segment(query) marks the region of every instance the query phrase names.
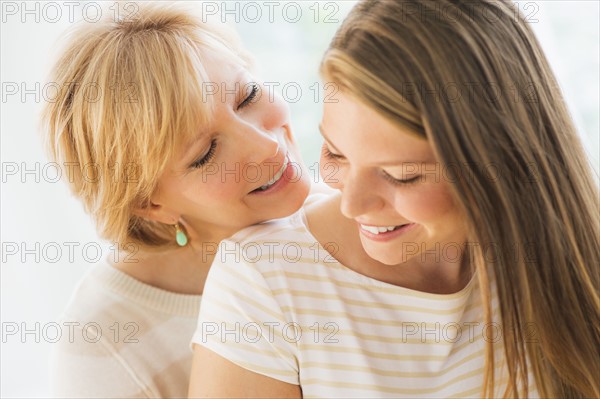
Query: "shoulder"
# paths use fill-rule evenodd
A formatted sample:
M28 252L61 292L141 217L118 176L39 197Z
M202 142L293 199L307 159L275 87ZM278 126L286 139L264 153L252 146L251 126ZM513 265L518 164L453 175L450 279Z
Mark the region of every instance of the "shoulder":
M54 397L148 397L146 389L120 352L125 337L118 337L127 320L132 320L132 312L126 301L111 290L111 273L110 266L106 264L98 264L93 267L79 282L73 293L67 306L57 323L60 327L60 338L52 347L50 361L52 393Z
M230 302L245 301L260 294L263 304L275 299L279 302L287 300L287 293L296 290L303 290L316 285L321 288L323 284L329 284L333 279L354 280L358 278L339 262L334 256L338 248L332 240L323 244L309 230L304 209L288 217L267 222L248 228L221 242L212 264L204 291L202 307L212 300L212 294L220 300L229 294Z
M298 211L291 215L283 218L273 219L254 225L242 229L224 241L229 242L234 242L242 244L250 242L254 242L261 239L271 239L290 240L295 239L299 236L310 236L310 232L306 222L306 216L307 210L317 205L325 202L334 196L329 194L321 193L313 193L308 196L303 205Z
M65 310L58 320L63 332L61 340L67 342L66 346L57 345L63 350L71 351L76 348L84 353L99 351L119 352L129 359L146 356L141 352L143 347L154 347L154 355L168 355L169 351L176 355L180 355L180 351L172 348L181 345L186 348L186 342L193 332L200 306L200 296L180 294L163 290L143 283L107 264L99 264L89 271L78 284Z
M61 317L65 321L76 323L81 326L89 324L107 326L122 321L136 319L136 314L142 312L139 305L132 297L133 292L139 289L143 284L106 263L101 263L96 265L86 273L78 283Z
M255 225L243 229L224 241L230 243L238 243L242 245L263 240L279 240L283 241L296 239L300 236L304 236L310 234L303 218L304 210L302 207L299 211L287 217L278 219L274 219Z
M106 263L101 263L92 267L82 278L78 283L71 296L68 304L61 317L66 320L78 321L83 323L92 322L98 323L106 319L114 319L111 315L112 311L118 303L124 300L111 289L113 281L119 272L113 269Z
M300 248L307 248L317 242L308 229L304 214L304 208L295 213L287 217L268 221L243 229L229 238L222 241L219 245L211 270L223 264L238 268L242 267L242 263L255 268L269 268L269 265L281 267L290 260L287 254L297 256L292 253L294 250L302 252ZM298 253L298 257L302 258L302 254Z
M69 318L81 321L112 321L131 320L140 317L147 319L150 315L161 318L178 317L189 319L195 319L199 308L200 296L181 294L164 290L144 283L107 263L102 263L93 267L79 282L75 289L63 314L63 318Z
M51 362L53 390L58 397L133 397L184 396L187 385L191 360L188 344L193 334L200 305L199 297L169 292L144 284L107 264L99 264L91 269L81 280L75 290L66 309L58 322L61 332L59 340L53 344ZM155 379L160 382L164 378L169 380L169 384L155 383Z

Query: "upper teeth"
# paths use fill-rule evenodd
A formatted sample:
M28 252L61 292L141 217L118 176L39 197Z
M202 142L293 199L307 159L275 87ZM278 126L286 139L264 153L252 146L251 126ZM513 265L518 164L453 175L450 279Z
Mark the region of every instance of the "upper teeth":
M369 232L373 234L378 234L383 233L394 230L397 226L389 226L385 227L371 226L360 224L360 227L364 230Z
M289 161L287 155L284 160L284 162L281 168L268 183L260 187L260 189L266 189L270 186L277 182L280 179L288 165Z

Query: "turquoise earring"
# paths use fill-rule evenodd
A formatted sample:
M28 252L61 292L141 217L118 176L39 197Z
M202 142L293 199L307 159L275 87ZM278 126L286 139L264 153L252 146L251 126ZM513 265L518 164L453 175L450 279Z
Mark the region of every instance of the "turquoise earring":
M188 243L188 239L185 233L181 228L178 222L175 224L176 232L176 241L178 245L182 247L186 245Z

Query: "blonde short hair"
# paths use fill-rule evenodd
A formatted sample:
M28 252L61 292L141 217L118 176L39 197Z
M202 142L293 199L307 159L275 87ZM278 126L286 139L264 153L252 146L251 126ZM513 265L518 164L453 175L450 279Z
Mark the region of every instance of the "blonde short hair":
M134 214L134 210L147 205L161 175L176 149L192 138L211 118L211 101L203 90L208 79L203 60L208 52L216 52L244 65L251 63L248 55L242 50L234 33L219 25L210 25L188 8L164 3L145 5L135 3L137 11L121 19L107 18L97 23L76 25L67 37L68 43L54 68L51 80L59 89L56 98L47 104L43 118L48 148L52 158L72 172L69 176L69 186L94 219L101 236L126 248L134 244L152 248L174 245L175 230L170 226L144 219Z

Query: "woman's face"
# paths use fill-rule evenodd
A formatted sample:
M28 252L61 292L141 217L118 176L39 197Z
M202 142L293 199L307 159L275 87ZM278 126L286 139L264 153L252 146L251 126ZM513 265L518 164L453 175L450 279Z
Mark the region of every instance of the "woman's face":
M212 238L219 240L232 234L241 228L270 219L283 217L291 214L300 208L309 192L310 182L292 135L287 104L277 95L268 92L246 68L213 54L209 59L207 70L211 83L211 96L214 103L214 117L210 125L201 128L195 141L181 149L159 180L158 189L152 200L155 215L160 215L163 223L184 222L189 232L206 240Z
M330 177L325 182L342 192L341 211L347 217L355 220L363 247L370 257L385 264L394 265L411 260L429 264L457 260L459 246L464 244L466 236L464 222L449 192L448 182L444 180L441 168L428 141L404 131L367 106L342 92L336 98L337 102L325 103L321 130L325 140L321 156L321 173Z

